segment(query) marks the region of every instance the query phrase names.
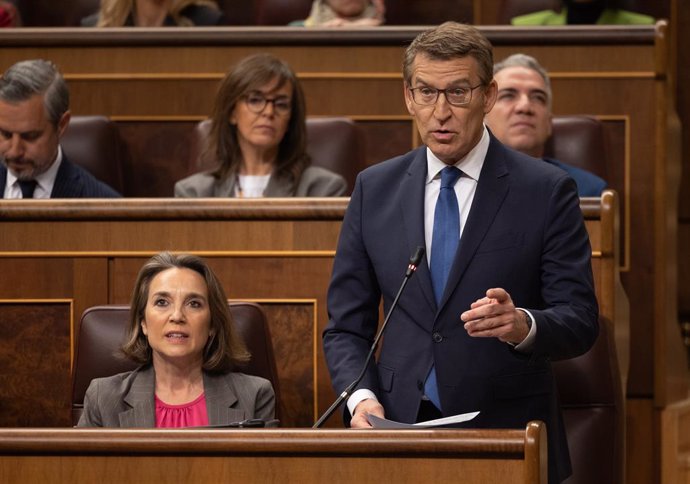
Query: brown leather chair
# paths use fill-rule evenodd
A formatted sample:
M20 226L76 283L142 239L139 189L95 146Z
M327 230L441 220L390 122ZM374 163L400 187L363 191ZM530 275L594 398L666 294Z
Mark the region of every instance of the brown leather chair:
M52 26L60 27L79 26L82 18L98 11L101 0L72 0L64 2L60 2L53 0L14 0L23 19L23 25L27 27Z
M105 377L135 369L137 365L117 353L124 340L129 314L129 305L105 305L88 308L82 315L78 345L75 358L72 379L73 388L72 401L72 422L76 425L82 413L84 397L87 387L94 378ZM276 418L280 418L279 413L280 401L278 375L267 320L264 312L258 304L245 302L230 302L229 307L239 333L243 338L252 356L250 362L238 370L248 374L260 376L267 379L272 383L276 397Z
M390 0L385 2L385 25L426 25L430 26L439 24L449 20L467 23L473 23L473 2L467 1L432 0L418 1L394 1Z
M61 145L64 152L70 161L84 168L93 175L120 193L124 195L123 164L127 152L116 125L106 116L73 116L61 140Z
M353 188L357 174L364 168L364 143L360 128L350 118L340 117L324 117L322 118L308 118L306 122L307 134L307 151L311 158L313 165L325 168L341 175L346 179L348 186L348 196ZM190 158L189 174L213 168L208 162L203 161L199 155L203 149L211 124L211 120L204 120L197 124L196 132L198 140L190 145L199 151Z
M241 25L251 26L256 24L256 7L257 0L217 0L217 3L220 9L224 12L228 25L236 26Z
M326 168L341 175L346 179L348 186L348 196L354 187L356 176L364 167L364 142L359 128L350 118L338 117L331 117L327 118L307 118L307 150L314 165Z
M554 116L552 125L553 127L552 134L545 148L545 156L553 158L570 165L578 167L593 173L608 181L608 154L605 130L602 122L594 117L579 115L570 116Z
M256 25L267 25L284 26L294 21L303 20L308 17L312 4L312 0L256 0L255 4L256 12Z
M560 397L570 451L573 473L563 484L623 484L625 472L625 416L623 390L616 352L612 323L601 316L599 337L589 352L577 358L554 362L553 367Z

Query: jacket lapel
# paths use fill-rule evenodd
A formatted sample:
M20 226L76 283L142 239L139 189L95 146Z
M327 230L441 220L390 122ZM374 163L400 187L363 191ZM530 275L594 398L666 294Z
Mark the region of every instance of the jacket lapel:
M280 176L274 172L271 176L264 192L264 197L293 197L295 190L295 185L291 180L289 176Z
M209 425L228 425L232 423L241 421L247 418L243 409L239 408L233 408L238 402L237 396L230 382L233 374L221 375L215 375L204 372L204 386L205 396Z
M78 173L72 166L63 151L63 157L56 176L52 192L50 198L70 198L80 195L76 192L78 185Z
M287 177L282 177L272 174L264 192L264 197L292 197L295 191L295 184ZM220 197L235 197L235 186L237 179L236 173L231 173L221 182L214 186L214 192L213 196Z
M120 426L126 428L142 427L149 428L155 427L155 407L154 403L155 383L155 377L153 365L147 367L136 371L135 375L133 375L133 382L124 398L125 403L131 407L130 409L120 413L119 416Z
M235 192L236 174L230 173L227 177L218 182L213 184L213 197L235 197Z
M481 172L480 177L465 228L463 229L461 241L449 274L444 294L440 303L439 310L444 306L459 283L485 235L492 224L509 190L509 173L505 161L505 148L491 135L490 145Z
M426 146L422 146L416 151L407 171L407 175L400 185L400 198L402 218L408 244L408 254L412 255L418 246L426 247L424 231L424 213L425 183L427 171ZM418 267L413 283L418 285L432 311L436 313L436 304L427 260L425 256Z
M7 175L7 170L5 166L4 165L0 165L0 189L2 189L3 190L2 195L0 198L4 198L4 192L6 183Z

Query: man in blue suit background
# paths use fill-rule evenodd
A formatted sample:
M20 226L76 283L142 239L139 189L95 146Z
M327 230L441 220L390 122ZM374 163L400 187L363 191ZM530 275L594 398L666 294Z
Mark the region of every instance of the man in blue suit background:
M552 93L550 80L546 71L535 58L524 54L514 54L494 65L494 78L498 86L497 100L493 108L487 115L485 120L492 133L505 145L563 169L574 179L581 197L599 197L608 184L603 179L593 173L552 158L544 157L545 146L552 132Z
M570 461L550 360L575 357L589 350L598 335L598 311L591 270L591 251L574 181L565 171L504 147L484 126L484 118L496 101L497 87L492 75L493 59L491 43L475 27L449 22L419 35L406 50L403 67L405 104L416 122L424 146L371 167L359 174L342 226L328 297L329 323L323 335L324 348L334 387L338 394L358 376L377 329L380 298L387 313L400 285L410 255L418 245L426 247L426 258L408 284L389 323L377 364L370 364L360 385L347 402L346 420L353 428L369 427L368 413L407 423L480 410L480 415L463 426L483 428L522 428L532 419L547 423L549 455L549 482L558 483L570 475Z
M29 60L14 64L0 77L0 187L3 191L1 198L111 198L120 196L115 190L98 180L85 170L69 161L60 148L59 142L70 121L69 92L63 77L53 63L43 60Z

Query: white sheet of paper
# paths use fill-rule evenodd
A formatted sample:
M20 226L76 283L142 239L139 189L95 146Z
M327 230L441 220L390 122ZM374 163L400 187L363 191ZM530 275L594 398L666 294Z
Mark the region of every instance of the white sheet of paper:
M430 428L437 427L459 423L474 419L480 412L476 410L476 412L465 413L433 420L411 424L403 423L394 421L368 414L367 418L372 427L378 429L411 429Z

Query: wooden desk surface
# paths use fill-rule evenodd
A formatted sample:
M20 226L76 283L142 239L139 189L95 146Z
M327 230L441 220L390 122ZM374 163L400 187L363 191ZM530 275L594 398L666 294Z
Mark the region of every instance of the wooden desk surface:
M233 482L252 483L294 482L313 483L381 483L456 482L460 475L464 484L484 484L488 482L524 484L546 484L546 433L543 423L530 422L524 430L456 430L368 431L280 429L238 430L117 430L95 429L0 429L0 481L7 484L32 482L51 483L93 482L106 483L138 482L195 483Z

